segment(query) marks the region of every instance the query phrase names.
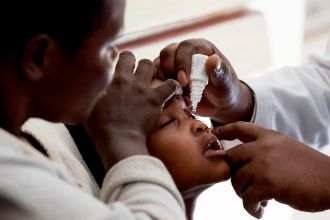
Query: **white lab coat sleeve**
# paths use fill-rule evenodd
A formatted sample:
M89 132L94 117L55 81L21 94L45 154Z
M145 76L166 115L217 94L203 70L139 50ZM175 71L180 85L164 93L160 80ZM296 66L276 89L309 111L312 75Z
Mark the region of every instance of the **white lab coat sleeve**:
M310 62L300 67L287 67L257 76L248 76L241 79L245 82L252 88L255 93L256 102L255 109L255 117L254 122L267 128L276 130L286 135L291 136L305 143L326 153L330 153L330 46L328 46L326 53L321 55L316 53L310 57Z

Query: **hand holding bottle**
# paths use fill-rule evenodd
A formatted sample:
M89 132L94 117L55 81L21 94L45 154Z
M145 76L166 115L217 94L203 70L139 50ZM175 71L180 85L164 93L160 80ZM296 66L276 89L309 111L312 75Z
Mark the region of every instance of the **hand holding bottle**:
M190 39L178 43L174 43L169 45L162 50L159 57L154 60L157 70L157 77L164 80L170 78L178 80L183 87L184 92L183 94L187 105L191 105L190 94L190 78L192 62L192 55L197 53L209 56L205 68L209 77L209 81L203 93L202 99L197 108L196 114L209 117L221 123L227 123L239 120L249 120L253 110L253 98L251 92L247 86L239 81L235 72L229 61L226 58L212 43L204 39Z

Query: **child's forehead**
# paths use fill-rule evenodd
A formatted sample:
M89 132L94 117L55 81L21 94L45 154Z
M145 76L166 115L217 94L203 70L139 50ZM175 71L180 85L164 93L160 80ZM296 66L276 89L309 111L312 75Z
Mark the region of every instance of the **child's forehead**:
M165 103L162 111L166 111L170 110L173 111L178 114L183 111L187 110L187 108L183 99L182 96L173 96L167 101Z
M169 108L169 107L174 108L176 105L179 110L179 108L183 109L186 108L185 102L184 101L181 95L177 95L179 96L174 96L167 100L163 108L163 110ZM154 88L156 88L166 82L159 79L153 79L152 82L151 87Z
M177 98L174 96L172 97L168 100L165 102L163 109L164 110L171 108L174 108L175 107L177 103L175 102L177 102Z

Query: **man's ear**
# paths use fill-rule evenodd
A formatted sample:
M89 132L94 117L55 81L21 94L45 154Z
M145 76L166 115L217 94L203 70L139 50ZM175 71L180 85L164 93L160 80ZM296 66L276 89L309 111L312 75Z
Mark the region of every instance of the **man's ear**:
M57 44L52 38L47 35L41 34L35 36L27 42L27 43L22 54L21 64L23 77L30 81L38 81L43 78L49 65L52 58L53 51Z

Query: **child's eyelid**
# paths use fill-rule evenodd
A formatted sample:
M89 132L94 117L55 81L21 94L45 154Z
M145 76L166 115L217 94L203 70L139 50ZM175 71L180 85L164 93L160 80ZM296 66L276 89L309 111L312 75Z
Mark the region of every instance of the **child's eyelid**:
M156 127L161 128L165 126L172 120L174 119L168 114L164 113L162 113L158 121L158 126Z
M175 119L166 119L168 120L163 120L166 122L161 122L159 126L159 128L161 128L165 127L171 123L175 121Z

